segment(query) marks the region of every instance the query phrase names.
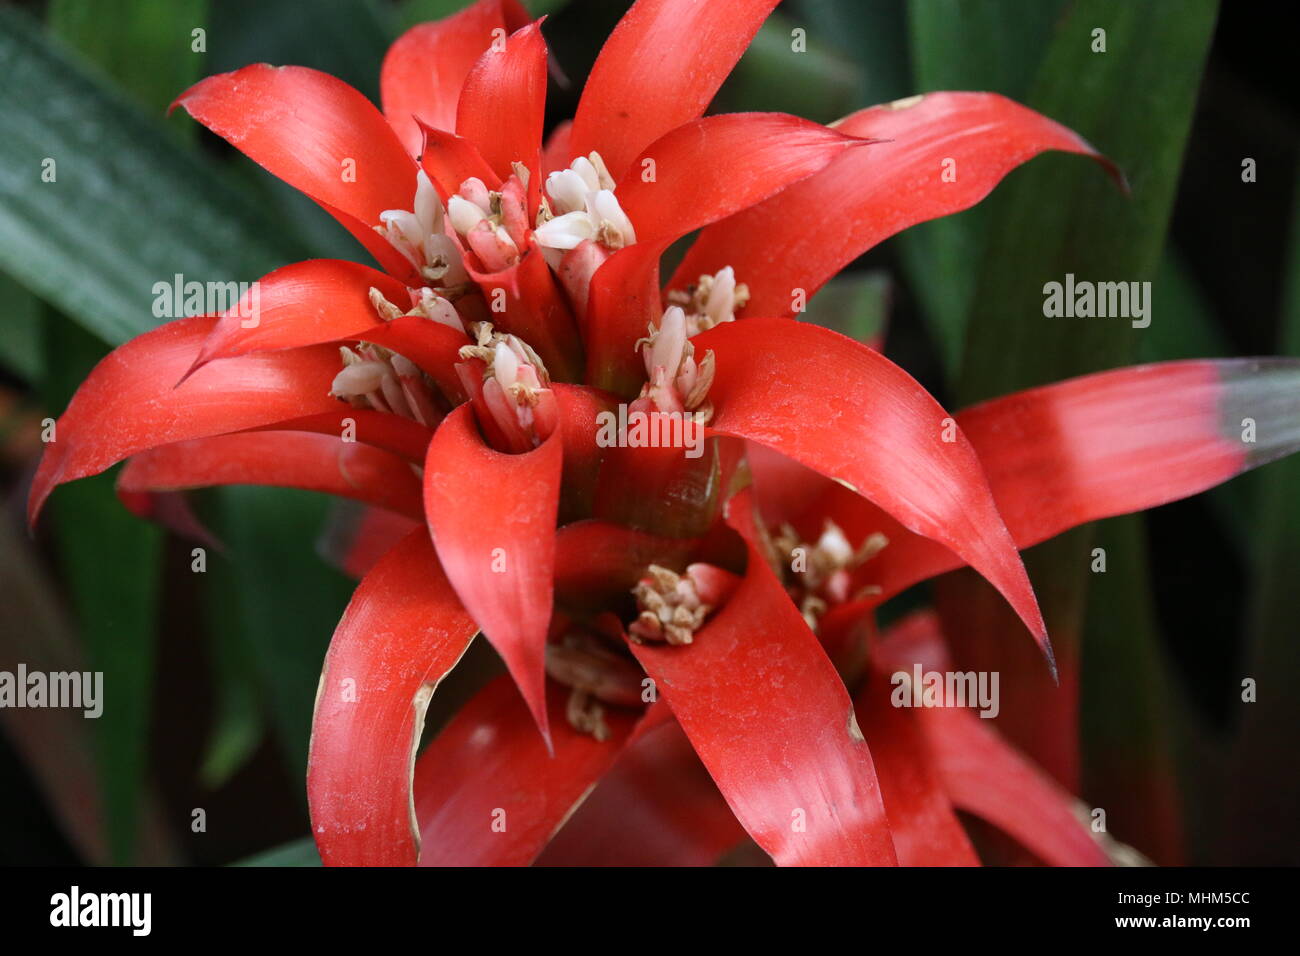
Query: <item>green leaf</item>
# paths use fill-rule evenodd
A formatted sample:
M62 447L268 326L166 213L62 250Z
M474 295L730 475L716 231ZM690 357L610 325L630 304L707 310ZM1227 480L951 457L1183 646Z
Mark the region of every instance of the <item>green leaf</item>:
M907 9L913 78L916 91L973 90L997 92L1022 101L1038 67L1063 5L1061 0L985 0L976 4L960 0L911 0ZM908 229L900 238L902 257L926 320L935 339L948 376L955 376L960 365L966 317L975 285L989 207L982 203L967 211Z
M555 13L567 5L568 0L522 0L523 5L534 17L538 17Z
M41 304L24 286L0 271L0 332L4 345L0 352L0 365L9 372L31 384L38 384L44 368L41 337Z
M255 655L240 620L237 584L229 566L215 555L208 567L203 609L214 672L214 711L212 725L198 772L199 782L209 790L219 789L254 755L264 736L265 728L261 690L254 661Z
M136 839L142 789L146 771L154 670L162 542L162 531L127 512L116 499L113 475L106 473L67 486L50 504L61 568L69 586L89 669L103 674L103 710L93 728L111 860L119 864L130 864ZM49 312L45 322L47 366L46 399L49 405L61 408L86 372L103 356L103 344L65 318Z
M809 44L825 45L838 50L858 65L860 80L853 102L860 107L892 101L913 94L908 57L904 0L803 0L784 9L795 25L806 28Z
M887 273L880 271L848 273L829 281L809 302L802 319L840 332L865 344L881 339L885 333L893 296L893 284Z
M216 640L246 650L294 779L304 778L313 707L325 650L350 596L354 583L327 565L309 548L324 523L329 501L325 497L291 489L252 487L216 488L216 512L213 529L226 548L224 555L209 555L208 573L217 598L228 602L234 613L216 617Z
M1300 643L1296 639L1296 585L1300 574L1300 455L1270 465L1259 473L1258 513L1252 526L1259 529L1255 548L1245 659L1240 677L1257 681L1257 702L1247 703L1237 697L1238 731L1229 778L1231 785L1225 828L1231 835L1232 857L1226 862L1259 864L1294 863L1294 847L1300 844L1300 830L1295 809L1300 803L1300 774L1294 754L1294 730L1300 726L1300 699L1293 690L1300 671ZM1286 289L1278 346L1281 354L1300 356L1300 187L1291 220Z
M964 0L909 0L907 9L912 68L918 92L966 89L996 92L1013 97L1021 96L1032 82L1064 6L1064 0L981 0L975 3Z
M1083 793L1090 806L1105 809L1108 832L1118 840L1130 844L1161 865L1184 864L1183 810L1174 753L1175 712L1172 708L1168 665L1160 646L1160 636L1148 581L1148 556L1142 515L1127 515L1099 523L1095 543L1106 551L1106 573L1095 574L1090 583L1082 665L1081 735L1083 743Z
M400 6L399 18L403 27L408 28L420 23L439 20L459 11L469 5L469 0L405 0ZM523 0L523 4L532 16L538 17L555 13L566 5L569 0Z
M1052 155L1039 158L1005 184L993 207L980 277L972 304L959 393L962 404L1131 361L1141 332L1123 319L1045 318L1043 285L1072 273L1081 281L1151 281L1158 266L1217 5L1213 0L1171 0L1138 4L1117 0L1098 0L1074 6L1059 26L1028 99L1030 106L1075 130L1118 163L1128 176L1133 195L1124 197L1094 165L1075 157ZM1092 53L1093 30L1106 30L1106 53ZM1157 303L1153 322L1162 321Z
M258 62L309 67L333 74L362 92L374 102L379 102L379 68L393 32L389 9L369 0L315 0L308 10L300 0L222 0L212 8L211 73L225 72Z
M161 323L153 313L155 283L170 283L176 273L197 281L250 281L301 255L301 247L232 188L217 167L180 147L167 132L88 74L86 69L52 44L24 12L0 7L0 72L5 76L5 96L0 109L0 243L0 268L113 345Z
M440 20L464 8L467 4L462 0L407 0L400 4L400 19L404 27L410 27L420 23Z
M1190 270L1173 249L1168 249L1163 257L1152 286L1153 301L1160 303L1160 322L1153 321L1138 343L1137 360L1143 363L1184 359L1232 356L1236 351L1215 319L1210 305ZM1261 475L1249 472L1206 492L1208 502L1217 521L1243 557L1248 557L1253 544L1252 534L1254 502Z
M323 865L314 841L311 837L306 837L263 852L232 864L237 867L315 867Z
M1092 163L1061 155L1042 156L1011 177L992 197L979 275L971 302L958 394L958 406L1072 376L1132 363L1142 331L1125 318L1049 318L1044 315L1044 284L1072 275L1087 281L1150 281L1159 263L1200 79L1218 8L1214 0L1159 0L1138 4L1115 0L1072 5L1057 27L1027 99L1030 106L1079 132L1127 172L1133 195L1123 196ZM1094 528L1086 525L1029 550L1025 564L1038 594L1067 687L1078 665ZM1065 721L1045 732L1042 715L1061 696L1039 668L1024 673L1039 687L1034 707L1004 707L1000 727L1074 788L1071 754L1077 754L1076 729ZM1105 31L1105 52L1092 52L1097 29ZM1152 311L1152 323L1168 320L1157 300Z
M51 32L74 48L103 71L149 113L162 117L173 99L200 77L206 53L194 47L206 47L206 36L193 31L206 31L208 0L170 0L165 4L152 0L98 0L93 4L80 0L52 0L47 18ZM186 138L194 134L194 124L177 115L169 123L177 134Z
M380 65L393 32L388 9L368 0L326 0L312 4L310 29L303 29L303 4L294 0L224 0L212 10L211 53L207 73L229 72L255 62L307 66L339 77L378 102ZM314 256L370 261L359 245L332 217L307 197L242 157L232 157L233 172L253 195L275 215ZM187 116L185 122L197 127Z
M82 712L67 708L4 708L0 713L7 744L24 762L33 781L40 786L49 812L83 861L97 866L110 863L103 825L103 806L99 788L93 736L96 721L85 719ZM12 672L23 662L30 670L73 672L86 670L84 657L67 621L66 602L53 586L36 545L13 515L0 520L0 607L5 608L6 626L0 628L0 669ZM6 790L17 796L19 790L6 779ZM21 621L22 626L8 626L8 620ZM58 747L50 746L50 740L58 740Z
M815 37L805 37L803 49L793 48L792 32L796 27L795 22L777 13L769 17L719 92L712 109L717 112L738 112L752 110L785 112L821 122L830 122L851 112L863 83L862 71L850 58Z
M1234 349L1216 322L1211 307L1190 268L1173 250L1166 250L1153 282L1153 300L1159 303L1161 322L1153 321L1138 343L1137 358L1142 362L1231 356Z

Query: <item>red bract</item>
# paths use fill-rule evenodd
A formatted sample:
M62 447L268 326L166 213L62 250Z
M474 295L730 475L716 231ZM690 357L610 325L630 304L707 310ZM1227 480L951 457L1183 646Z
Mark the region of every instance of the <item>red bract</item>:
M954 809L985 817L1047 863L1092 864L1108 856L1075 818L1073 800L967 709L900 708L892 698L914 666L950 671L933 616L919 615L877 640L872 610L906 585L968 563L997 587L1051 660L1049 639L1017 550L1083 522L1188 496L1295 447L1296 362L1198 362L1114 371L1012 396L951 416L911 377L872 348L796 319L808 297L857 255L909 225L972 206L1017 165L1048 149L1105 160L1070 130L995 94L938 93L862 111L829 128L781 114L701 115L774 3L769 0L639 0L596 60L575 117L542 142L547 52L541 29L513 0L482 0L456 16L408 31L382 66L383 113L340 81L309 69L258 65L204 80L176 100L193 117L328 209L383 267L320 260L289 265L261 279L259 310L175 321L122 346L93 371L62 417L31 489L31 519L56 485L132 459L119 479L123 497L141 514L177 514L162 494L236 481L295 486L358 499L366 505L342 563L364 577L332 640L317 701L308 782L314 837L327 864L524 863L543 862L710 863L748 835L779 864L970 864L978 861ZM510 672L483 687L417 758L424 708L480 629ZM673 278L661 286L658 261L669 244L702 229ZM1252 417L1260 442L1244 446L1233 429ZM945 159L961 164L959 184L938 176Z

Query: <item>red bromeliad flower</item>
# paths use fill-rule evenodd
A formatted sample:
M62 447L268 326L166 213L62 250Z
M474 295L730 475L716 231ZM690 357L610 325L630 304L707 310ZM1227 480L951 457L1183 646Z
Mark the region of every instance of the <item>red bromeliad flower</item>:
M32 520L54 487L129 459L118 488L135 511L164 514L162 493L229 482L295 486L351 497L373 508L358 544L372 555L323 663L307 784L316 841L327 864L708 863L749 836L779 864L978 863L953 808L987 818L1048 863L1106 862L1107 852L1076 822L1073 799L966 710L891 707L891 674L950 669L934 617L922 613L877 640L873 609L909 584L969 564L996 586L1050 658L1049 641L1018 551L1077 524L1188 496L1295 447L1295 362L1197 361L1120 370L1010 396L950 417L918 383L874 349L796 319L804 301L860 253L910 225L970 207L1015 166L1048 149L1104 159L1071 131L995 94L938 93L860 111L829 128L781 114L701 115L776 0L639 0L603 47L573 118L542 141L548 53L540 30L513 0L482 0L454 17L414 28L393 44L382 70L383 114L343 82L309 69L258 65L206 79L176 100L193 117L329 210L384 268L321 259L289 265L260 280L260 310L177 320L121 346L90 375L59 422L31 491ZM429 698L481 630L510 672L482 689L416 758ZM662 287L658 262L669 245L700 229L679 269ZM1260 443L1244 446L1231 432L1239 418L1255 418ZM959 183L938 178L945 158L961 163Z

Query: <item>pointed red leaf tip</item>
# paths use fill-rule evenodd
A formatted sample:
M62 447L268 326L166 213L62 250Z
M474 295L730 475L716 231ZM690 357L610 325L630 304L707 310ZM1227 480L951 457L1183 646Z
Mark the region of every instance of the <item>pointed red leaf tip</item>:
M464 398L454 371L460 348L470 342L465 332L420 316L402 316L388 321L380 316L370 297L370 289L376 289L389 301L403 310L411 304L406 285L368 266L337 260L312 260L291 264L266 275L255 284L256 298L251 292L220 316L186 377L211 361L257 352L274 351L333 342L367 341L396 351L428 373L452 401Z
M745 579L688 646L628 645L669 705L745 831L780 865L896 865L896 858L870 752L857 726L851 702L839 676L762 556L751 547Z
M620 204L633 224L638 242L660 239L671 240L749 207L818 172L847 150L872 142L796 117L778 113L733 113L705 117L679 126L651 143L620 179L615 191Z
M670 244L687 233L760 202L824 167L847 148L867 143L796 117L769 113L711 115L673 130L651 145L615 189L620 203L635 227L638 242L615 253L596 270L590 286L585 327L588 378L595 385L626 395L634 395L644 381L644 368L634 343L646 333L647 322L658 322L663 312L659 286L659 259Z
M537 866L713 866L729 850L741 844L746 835L691 746L690 741L675 722L667 722L645 732L629 743L614 765L537 859Z
M415 865L420 849L412 786L415 758L427 706L440 681L459 661L478 628L458 602L438 563L424 528L416 528L363 578L334 634L324 664L317 696L309 754L307 787L313 834L325 865Z
M177 98L170 107L183 106L191 116L275 175L313 199L346 228L387 271L412 285L420 282L413 265L373 229L384 209L409 209L414 191L413 163L382 116L363 95L333 76L303 67L275 67L257 63L234 72L207 77Z
M499 190L502 181L488 164L473 142L454 133L432 127L420 122L419 126L423 139L419 154L422 167L433 183L444 203L459 191L461 185L466 179L479 178L491 190Z
M191 366L216 319L207 317L177 319L125 343L100 362L79 388L55 428L55 440L48 445L35 476L29 498L29 520L33 522L50 492L59 484L98 473L130 456L162 444L263 427L311 416L338 414L339 403L328 395L339 366L338 350L326 345L266 355L250 355L213 364L197 371L181 386L173 386Z
M694 337L697 350L714 350L717 372L709 395L716 408L711 430L763 444L845 485L876 504L912 531L941 543L976 569L1002 593L1038 641L1054 670L1046 629L1023 564L998 510L976 451L945 410L911 376L877 352L836 332L787 319L754 318L722 325Z
M532 451L515 455L498 452L485 443L475 424L472 407L465 403L451 412L439 427L429 445L424 474L424 496L427 519L440 560L461 601L504 660L546 741L550 739L544 689L544 650L552 608L556 521L562 465L562 442L555 433Z
M540 19L510 36L504 43L490 46L466 76L457 111L456 133L474 143L497 175L504 180L512 174L512 162L524 163L536 181L543 135L547 72L547 47L540 28Z
M182 106L193 118L230 143L260 165L335 213L341 213L369 227L380 223L379 214L388 209L410 209L415 187L415 163L374 105L359 92L337 78L310 68L254 64L233 72L208 77L187 90L171 106Z
M239 301L220 316L194 362L194 370L212 360L260 351L279 350L352 338L383 323L369 297L369 289L376 288L391 302L404 305L409 298L405 285L368 266L346 261L319 259L294 263L263 276Z
M1300 359L1235 359L1158 363L1093 374L995 399L963 411L958 420L983 461L995 494L1018 543L1023 548L1085 521L1154 507L1210 488L1241 472L1295 451L1300 443ZM1247 417L1255 424L1247 441Z
M534 730L526 707L508 678L499 678L473 697L421 754L415 768L415 804L422 837L421 866L524 866L530 864L615 760L634 731L635 715L612 708L605 715L612 736L603 743L570 727L565 717L565 691L552 684L547 702L553 736L553 754Z
M1110 860L1074 813L1075 799L1005 741L984 720L964 707L923 707L916 713L926 741L926 750L953 805L996 825L1050 866L1109 866ZM935 614L924 610L902 620L889 631L873 650L874 665L883 673L910 672L917 662L927 671L947 672L952 669Z
M806 300L843 267L876 244L914 224L961 211L982 200L1010 170L1044 151L1059 150L1093 157L1118 179L1117 169L1074 132L1000 95L988 93L940 92L863 110L833 125L843 134L887 140L867 150L848 150L821 171L763 203L703 231L668 284L679 289L729 264L750 290L747 315L789 315L796 309L796 290L802 290Z
M702 114L778 0L639 0L620 21L605 43L588 77L573 123L570 155L575 156L598 150L615 179L620 179L635 157L655 139Z
M133 456L119 475L117 486L120 493L170 491L222 485L250 484L298 488L351 498L416 518L423 518L422 486L407 461L389 452L368 445L344 441L338 436L300 432L264 431L215 436L161 446Z
M513 0L479 0L461 11L440 20L416 25L400 36L390 47L381 66L380 85L384 114L411 156L418 155L422 141L417 119L441 130L455 129L458 103L466 77L479 58L490 49L494 41L503 42L508 35L528 23L531 18L521 5Z
M1024 549L1086 522L1147 509L1200 493L1240 473L1300 449L1300 361L1292 359L1230 359L1159 363L1092 374L994 399L957 414L957 421L981 459L997 504L1018 547ZM887 597L923 579L960 566L963 561L935 543L881 526L891 543L873 563L872 576ZM1243 420L1254 420L1256 442L1244 442ZM878 523L878 518L866 513L861 523Z

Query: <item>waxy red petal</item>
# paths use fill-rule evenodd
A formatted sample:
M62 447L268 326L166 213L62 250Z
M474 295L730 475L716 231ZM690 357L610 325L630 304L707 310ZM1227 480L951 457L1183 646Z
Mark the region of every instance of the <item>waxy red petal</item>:
M433 433L431 429L415 421L384 412L351 407L335 401L330 411L299 418L281 420L252 430L302 431L348 439L388 451L416 464L422 463Z
M410 300L405 284L365 265L335 260L308 260L281 268L258 280L258 313L255 324L236 306L222 315L202 347L195 368L214 360L263 351L280 350L330 342L353 342L362 340L386 347L406 357L430 375L450 401L459 402L466 397L454 371L460 348L471 342L464 332L419 316L403 316L387 321L381 318L369 300L369 289L376 288L393 304L405 310Z
M982 200L1011 169L1046 150L1062 150L1104 160L1076 133L996 93L940 93L860 111L835 124L836 130L856 136L889 140L865 150L849 150L821 171L764 203L707 229L692 247L669 284L681 288L730 264L751 292L747 315L786 315L795 310L795 290L803 290L805 301L839 270L874 245L912 225L963 210ZM956 174L950 181L943 176L950 167Z
M420 128L424 135L423 145L420 154L421 165L445 204L450 197L458 192L462 183L471 178L479 178L491 190L498 190L502 181L488 164L474 143L451 132L431 127L421 123Z
M483 443L469 404L454 409L441 424L429 446L424 475L425 508L438 556L461 601L506 663L545 738L548 733L544 688L544 649L552 606L556 519L562 466L562 442L554 435L531 452L515 455L501 453Z
M527 23L530 17L515 0L480 0L469 7L441 20L417 25L398 38L388 50L381 69L380 84L384 113L411 156L419 155L422 139L416 119L443 130L451 130L455 127L458 103L465 79L474 65L496 39L504 40L506 35Z
M663 310L659 286L659 259L668 246L681 236L760 201L824 167L848 147L862 147L864 143L802 119L772 112L710 116L675 129L647 148L644 158L653 161L653 176L648 180L639 161L617 187L618 200L636 229L638 242L613 254L595 273L590 285L585 326L588 378L596 386L629 396L636 393L646 377L635 343L646 334L647 322L659 323Z
M589 75L573 122L570 158L598 150L614 178L620 178L634 158L657 137L701 115L778 0L638 0L608 37Z
M619 203L633 224L639 243L658 239L671 240L758 203L822 169L846 151L860 152L866 141L800 118L778 113L734 113L704 117L675 128L650 144L615 188Z
M213 360L262 351L278 350L331 342L368 341L402 354L431 376L451 402L463 401L464 393L454 371L461 347L470 343L465 333L419 316L402 316L387 322L379 316L369 299L369 290L376 287L392 304L404 309L410 304L406 285L383 273L358 263L334 260L310 260L285 266L258 281L257 316L247 316L252 299L245 300L222 315L202 347L194 368Z
M415 865L419 851L419 837L411 786L416 753L427 705L441 679L457 664L478 628L460 606L435 557L425 529L416 528L363 578L336 630L324 663L313 722L307 786L313 833L323 861L328 865Z
M942 778L925 753L927 744L916 713L892 705L890 675L877 671L870 673L866 686L856 696L855 707L858 719L872 752L893 839L901 866L979 866L979 861L943 787Z
M980 457L998 506L1018 547L1026 548L1087 521L1140 511L1193 495L1300 448L1300 362L1284 358L1182 361L1130 367L1085 376L991 400L955 416ZM887 595L934 574L960 566L961 561L935 544L897 533L876 561L876 579ZM1243 442L1244 419L1255 422L1255 442Z
M378 225L380 213L389 209L411 209L415 190L415 163L377 109L360 93L334 76L303 67L276 67L257 63L233 72L208 77L186 91L172 104L182 106L199 122L229 142L263 167L335 213L342 213L368 226Z
M953 804L997 826L1049 865L1109 866L1107 856L1072 812L1075 799L1002 739L988 723L965 707L926 707L917 712L928 746L928 753ZM934 613L919 612L902 621L878 644L873 655L881 672L910 671L916 662L926 671L948 672L952 669Z
M161 446L134 456L120 474L117 484L119 492L173 491L218 485L251 484L298 488L352 498L416 518L423 518L421 483L408 462L391 453L369 445L343 441L337 436L299 432L264 431L215 436Z
M712 430L763 444L846 485L896 517L904 526L958 553L1000 590L1050 656L1044 624L1018 552L1000 516L974 449L938 403L909 375L878 352L833 331L787 319L752 319L723 324L694 338L697 351L714 350L718 369L710 395L715 407Z
M836 671L762 556L751 548L746 576L725 604L687 646L629 645L671 709L741 824L764 850L780 865L895 865L896 859L870 753L856 723L851 702Z
M485 299L493 308L487 317L498 331L513 333L528 343L542 359L552 379L561 382L581 381L584 365L581 339L577 333L574 318L552 272L538 250L530 249L515 265L496 273L481 272L469 261L466 268L471 278L480 288Z
M428 374L451 403L458 403L466 398L462 384L455 373L455 366L460 360L459 350L469 343L466 335L447 326L417 315L399 317L366 330L361 338L368 342L385 347L404 356Z
M980 455L1002 511L1021 548L1042 540L1066 528L1098 518L1151 508L1212 487L1245 470L1275 459L1300 447L1299 407L1300 361L1282 358L1160 363L1099 373L1011 395L963 410L958 420ZM1246 416L1255 424L1254 442L1243 441ZM1044 498L1051 498L1051 509L1040 506Z
M563 523L589 518L593 511L598 479L606 451L596 442L600 431L599 416L607 412L613 414L616 398L591 387L558 383L551 384L559 414L559 433L563 448L562 495L559 520Z
M628 744L616 762L536 861L538 866L710 866L745 840L745 833L692 748L690 741L675 722L669 721L646 732Z
M998 827L1050 866L1107 866L1111 861L1072 811L1076 800L974 714L958 709L941 708L928 712L922 720L944 785L954 805Z
M460 95L456 123L457 134L473 142L489 165L503 181L512 174L512 162L524 163L536 180L543 134L547 71L547 48L538 21L516 32L498 49L489 48L468 73Z
M328 394L340 366L336 348L319 346L266 355L250 355L213 364L195 372L181 385L174 384L188 371L216 320L207 316L175 320L125 343L100 362L85 380L56 424L55 440L48 445L33 482L29 500L29 518L33 520L55 485L101 472L113 464L143 450L175 442L262 427L309 416L337 414L339 403Z
M415 768L416 807L422 838L421 865L488 866L522 866L530 864L593 786L612 765L637 723L633 715L613 707L605 711L611 737L605 743L571 729L565 717L566 690L551 684L548 696L553 755L535 730L529 712L509 679L500 677L473 697L421 754Z
M646 379L644 362L635 342L647 335L650 324L658 324L664 312L659 283L659 259L671 242L662 240L637 243L614 254L596 272L592 279L588 297L585 335L588 379L592 384L627 397L636 396Z
M214 359L231 357L251 352L281 350L357 337L363 331L383 324L369 299L369 290L376 287L390 301L402 307L410 300L405 286L384 273L353 262L321 259L294 263L263 276L256 284L256 298L249 294L224 312L203 344L196 367Z

